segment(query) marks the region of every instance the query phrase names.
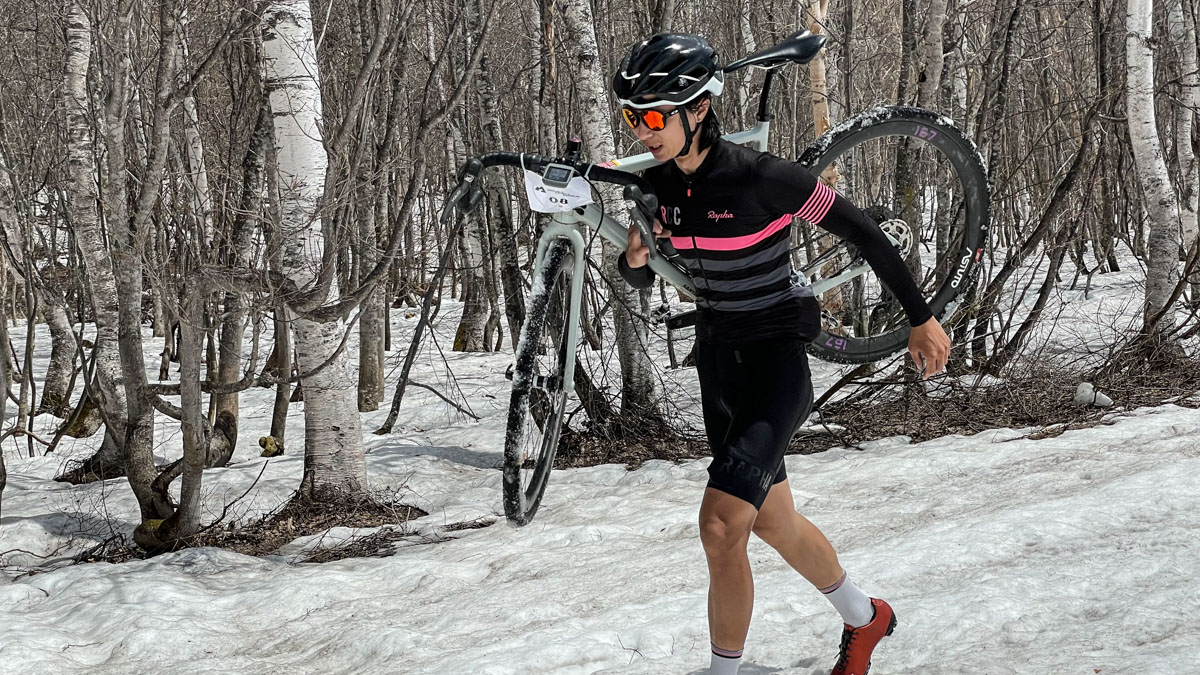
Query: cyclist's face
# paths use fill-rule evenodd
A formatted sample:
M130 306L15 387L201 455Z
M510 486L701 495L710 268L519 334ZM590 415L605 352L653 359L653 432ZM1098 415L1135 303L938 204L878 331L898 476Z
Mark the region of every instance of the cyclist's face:
M668 116L663 129L658 131L650 130L646 124L640 124L632 130L640 143L651 152L656 160L663 161L676 157L683 148L686 138L681 119L683 114L687 114L692 130L697 129L699 122L705 115L709 104L705 99L696 111L687 108L679 114ZM654 109L666 116L675 109L675 105L665 105ZM693 143L692 151L696 152L697 144Z

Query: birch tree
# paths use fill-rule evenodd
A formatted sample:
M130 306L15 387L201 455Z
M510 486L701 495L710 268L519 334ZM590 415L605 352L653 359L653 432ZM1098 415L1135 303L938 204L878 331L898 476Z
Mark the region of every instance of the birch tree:
M51 356L42 390L42 398L37 410L39 414L43 412L65 419L70 414L70 390L77 347L77 343L68 313L56 289L52 289L43 294L44 311L52 341Z
M261 72L255 66L248 71L248 84L258 104L257 115L242 162L241 185L237 211L233 217L228 238L223 241L222 257L230 267L241 270L250 266L258 215L262 211L265 177L266 157L273 129L270 105L262 86ZM224 310L220 330L218 383L231 384L240 380L241 357L248 309L246 299L242 293L228 291L224 296ZM212 395L215 411L214 430L209 451L209 467L227 464L235 449L238 441L239 398L237 393ZM243 52L245 60L253 64L261 63L261 35L245 41Z
M920 68L918 78L918 87L917 106L936 111L941 82L944 62L943 47L943 27L945 22L947 9L947 0L930 0L927 10L924 14L925 22L924 30L918 34L918 47L920 58Z
M1198 226L1198 197L1200 193L1200 170L1192 141L1193 131L1197 126L1197 118L1200 114L1200 75L1198 67L1200 45L1197 38L1197 21L1195 0L1169 0L1168 21L1170 40L1179 64L1181 95L1175 110L1177 115L1175 129L1174 144L1179 166L1178 184L1183 247L1189 248L1200 233ZM1195 292L1200 289L1200 281L1193 284L1193 302L1200 302L1200 298L1195 297Z
M0 358L0 385L6 395L10 388L9 362L7 358ZM3 448L0 446L0 517L3 513L3 493L6 485L7 475L4 458ZM4 258L0 255L0 298L2 293L7 274ZM6 414L8 401L8 395L0 396L0 421L7 418ZM0 326L6 325L8 318L4 303L0 301Z
M602 275L613 298L616 341L622 374L622 416L632 420L662 421L656 396L653 369L647 353L648 329L644 322L638 323L629 308L641 307L642 302L639 292L626 285L616 269L616 260L621 251L606 240L603 245ZM567 43L581 75L577 83L583 142L588 157L596 162L615 156L615 142L610 121L610 107L607 92L607 79L601 71L591 6L588 0L562 0L564 23L571 38ZM615 192L605 200L609 203L619 203Z
M463 310L453 343L453 350L471 352L488 351L490 347L485 340L485 329L491 315L488 295L483 242L487 218L486 209L482 209L467 217L456 243L459 248L461 292ZM446 151L451 166L459 166L466 158L466 143L457 121L452 117L448 120L449 130L446 140ZM482 33L483 8L478 1L469 1L464 11L468 14L465 50L465 55L469 55L473 48L474 36ZM439 90L444 88L440 79L438 85Z
M502 183L503 187L498 199L488 201L495 215L493 231L495 243L494 249L498 257L500 284L504 301L509 336L514 345L525 317L524 292L516 241L517 237L512 197L514 193L514 185L509 174L501 174L498 178ZM501 118L501 100L494 82L492 61L485 52L480 59L477 78L482 115L482 130L489 149L505 149L507 140L504 133ZM540 58L541 51L538 47L534 52L534 56ZM536 80L532 87L537 87Z
M91 357L94 363L96 380L92 388L105 422L105 441L97 453L76 470L104 477L120 474L124 469L120 447L114 436L124 425L126 417L125 387L118 350L118 302L115 273L99 223L98 195L87 82L87 75L92 53L92 26L85 3L78 1L70 3L67 19L67 54L63 92L63 107L66 115L67 145L67 201L65 205L88 281L87 286L97 332ZM133 3L127 2L118 8L116 28L127 30ZM121 179L123 184L125 167L121 166ZM118 89L125 86L118 81Z
M1144 307L1144 333L1161 332L1175 323L1167 305L1179 277L1180 221L1179 201L1172 184L1159 136L1154 96L1153 16L1154 0L1128 0L1126 22L1126 44L1127 60L1126 97L1127 117L1138 182L1141 186L1149 229L1146 289Z
M296 288L305 290L312 297L306 304L313 305L338 296L337 280L330 267L333 258L327 250L320 203L328 165L321 132L322 107L312 19L308 0L279 0L270 4L263 16L264 81L273 114L277 181L279 186L282 242L281 272ZM365 458L349 351L339 347L348 326L340 317L318 321L304 317L305 306L292 306L292 324L297 362L305 398L305 464L302 488L309 495L325 489L358 494L366 489Z
M829 105L828 84L826 70L827 59L823 50L815 56L808 64L812 92L812 105L814 124L814 136L819 136L831 127ZM828 18L828 8L829 0L815 0L808 8L810 22L809 29L813 34L818 35L824 33L824 26Z
M8 231L15 228L15 214L12 202L8 171L0 157L0 242L9 247ZM10 388L9 360L6 355L0 358L0 395L0 420L0 424L8 418L6 414ZM5 256L0 255L0 332L4 332L9 318L7 314L7 304L1 299L5 297L5 286L8 274ZM4 459L3 447L0 445L0 516L2 516L3 493L6 483L7 475Z
M752 0L740 0L737 5L739 46L746 55L758 51L753 31L751 18ZM751 90L752 78L749 72L744 71L736 89L736 103L737 109L734 114L734 119L740 124L745 125L748 120L753 120L755 110L752 106L752 94Z
M344 130L357 126L361 130L357 151L359 155L358 201L348 209L356 213L358 228L354 282L359 285L361 276L375 267L380 257L378 232L390 222L388 187L384 178L388 173L388 163L395 149L387 128L396 123L398 101L395 96L370 96L378 102L373 108L375 114L354 114L355 110L371 111L365 104L368 76L376 80L378 89L386 91L381 78L372 76L376 64L390 67L399 42L406 33L405 20L412 8L411 4L405 7L398 26L392 26L392 3L382 2L375 5L363 2L351 17L357 19L355 33L361 33L359 41L363 59L351 95L350 110L340 126ZM385 335L388 329L388 308L386 300L386 284L379 284L360 303L358 371L358 409L365 412L377 409L384 396ZM382 135L376 123L381 118L384 124ZM373 22L374 35L367 39Z

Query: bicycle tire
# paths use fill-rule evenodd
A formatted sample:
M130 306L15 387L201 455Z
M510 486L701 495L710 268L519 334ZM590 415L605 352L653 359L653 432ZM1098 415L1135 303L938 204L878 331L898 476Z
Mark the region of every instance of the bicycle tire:
M817 175L859 146L884 137L922 141L940 152L953 168L954 177L962 191L963 222L956 245L948 247L935 259L934 270L945 270L942 280L935 272L933 288L924 289L927 302L935 317L944 322L955 312L963 295L976 283L990 223L990 182L983 160L975 146L950 120L927 110L903 106L886 106L862 112L826 132L805 150L798 162ZM910 329L905 319L898 325L877 335L851 335L828 332L823 325L818 337L807 347L810 353L823 360L844 363L864 363L880 360L906 348ZM902 140L902 147L908 148L910 141ZM871 205L856 203L866 210Z
M529 297L529 310L518 341L505 439L503 474L503 499L505 514L510 523L518 526L528 524L537 512L548 482L559 440L567 398L564 388L567 325L574 258L569 240L557 239L549 244Z

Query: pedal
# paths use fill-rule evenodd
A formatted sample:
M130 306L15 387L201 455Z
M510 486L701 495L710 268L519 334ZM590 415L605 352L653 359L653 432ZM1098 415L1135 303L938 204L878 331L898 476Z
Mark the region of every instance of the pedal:
M698 318L698 310L691 310L685 312L668 316L666 320L667 327L672 330L677 330L695 325Z
M563 378L557 375L538 375L534 377L532 385L534 389L540 389L547 392L557 392L561 390L563 386Z

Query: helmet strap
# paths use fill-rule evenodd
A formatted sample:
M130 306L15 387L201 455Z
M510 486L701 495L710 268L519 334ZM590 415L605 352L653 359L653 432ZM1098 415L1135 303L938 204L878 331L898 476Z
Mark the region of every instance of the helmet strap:
M685 135L685 142L683 147L676 157L682 157L686 155L690 152L692 142L695 133L689 122L686 106L680 106L681 110L680 117Z

